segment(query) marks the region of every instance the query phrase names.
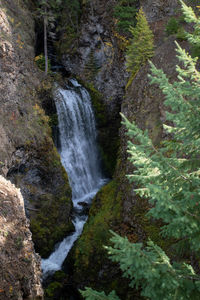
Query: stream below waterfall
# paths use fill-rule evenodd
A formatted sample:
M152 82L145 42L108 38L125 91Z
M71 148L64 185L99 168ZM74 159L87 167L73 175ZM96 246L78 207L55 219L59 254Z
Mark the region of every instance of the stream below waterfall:
M59 151L62 163L68 175L70 185L72 190L73 212L73 223L75 227L75 232L69 236L66 237L60 244L56 245L54 252L46 259L42 259L43 279L52 274L56 271L61 269L62 265L74 243L81 233L84 225L87 220L86 210L90 205L93 198L101 187L107 182L101 171L100 160L96 140L97 134L96 132L95 119L91 104L90 96L86 89L81 86L76 80L72 79L71 82L71 87L67 85L66 89L58 87L55 94L55 102L58 116L60 144Z

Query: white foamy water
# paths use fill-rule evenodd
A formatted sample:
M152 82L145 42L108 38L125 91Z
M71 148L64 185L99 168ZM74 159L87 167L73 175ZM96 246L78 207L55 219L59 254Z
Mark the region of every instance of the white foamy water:
M67 87L66 89L58 88L55 98L56 107L58 116L60 136L60 149L61 161L67 172L69 178L69 182L72 189L72 197L75 215L73 222L76 231L71 235L67 237L57 246L52 254L46 259L42 259L42 268L44 278L49 274L61 269L63 263L74 243L81 233L84 225L87 219L87 215L83 215L84 207L90 204L93 198L98 191L107 181L102 175L99 161L100 161L97 148L96 139L96 131L94 114L92 110L89 93L75 80L71 80L73 88Z

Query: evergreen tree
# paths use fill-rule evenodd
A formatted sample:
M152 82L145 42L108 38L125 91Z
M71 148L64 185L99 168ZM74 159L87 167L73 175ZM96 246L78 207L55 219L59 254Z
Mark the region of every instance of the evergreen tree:
M59 53L62 54L66 54L67 52L71 52L74 47L76 47L75 42L77 45L79 35L80 25L80 18L83 6L83 2L81 6L81 1L79 0L62 0L58 12L57 22L56 33L58 35L58 39L55 44L55 48L57 48Z
M45 67L45 75L47 75L48 71L48 44L47 46L48 32L49 34L51 33L51 29L54 27L54 23L57 15L57 10L62 0L39 0L39 5L37 11L37 15L38 17L43 19L43 23L44 39L44 47Z
M136 27L130 27L130 31L132 35L131 41L129 46L127 47L126 58L126 62L127 70L133 74L150 58L154 55L154 47L153 34L149 26L145 15L142 8L141 8L137 14L136 18L137 22Z
M67 15L67 17L65 21L65 24L67 27L68 23L74 31L74 32L78 32L79 26L79 16L81 11L80 2L79 0L72 0L74 1L68 0L62 0L62 7L65 8L65 11Z
M183 4L183 12L185 17L185 21L189 23L193 23L194 25L194 30L193 34L187 33L187 37L189 41L192 46L192 55L193 57L197 56L200 57L200 25L198 21L198 19L195 14L193 10L191 8L187 14L187 9L184 3ZM196 6L199 8L200 8L200 6ZM194 3L193 4L194 6Z
M118 18L117 19L117 27L118 31L127 34L125 33L129 33L129 28L130 26L134 26L136 22L136 14L138 10L137 8L137 4L138 0L120 0L114 8L114 17Z
M152 74L150 78L152 84L158 84L165 97L164 105L170 109L166 114L167 121L173 122L173 126L164 125L164 129L174 138L165 141L160 149L155 148L146 131L142 131L133 123L124 118L124 123L128 129L128 135L136 141L136 145L129 141L128 146L131 161L137 169L133 174L128 176L131 182L136 182L141 187L135 190L140 196L148 198L152 207L146 216L156 219L162 219L164 224L161 229L162 237L176 238L177 244L183 243L189 252L193 262L180 257L175 261L170 259L163 250L151 241L147 242L146 247L138 243L134 244L129 242L127 238L123 238L114 233L111 240L115 247L107 247L112 260L119 263L125 277L129 279L131 288L141 288L141 295L151 300L200 300L200 275L194 271L192 264L199 270L200 230L200 161L199 157L200 149L200 73L197 68L197 58L193 58L177 44L177 53L181 66L177 66L178 77L176 82L170 83L163 71L158 69L151 63ZM200 23L200 17L196 17L191 8L189 8L181 0L183 12L189 22L193 22L195 27ZM95 294L89 288L81 294L87 299L118 299L114 294L106 296L100 293ZM195 34L189 33L190 41L197 43L200 39L195 30Z

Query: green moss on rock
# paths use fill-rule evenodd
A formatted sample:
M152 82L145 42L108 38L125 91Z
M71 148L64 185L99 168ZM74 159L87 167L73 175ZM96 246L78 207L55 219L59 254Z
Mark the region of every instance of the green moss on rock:
M37 217L31 220L31 230L33 234L33 240L35 245L36 251L38 251L42 257L47 257L52 251L56 243L62 240L65 236L74 231L74 227L70 219L66 220L66 222L59 220L60 212L68 203L68 199L66 196L62 197L58 195L53 199L50 204L48 203L46 207L44 205ZM43 200L49 201L48 195L44 195Z
M88 221L84 228L83 234L78 241L76 245L75 252L75 271L77 276L81 278L83 274L87 274L91 280L95 279L96 275L101 269L103 263L107 256L106 250L104 249L104 245L108 245L110 236L109 229L114 229L120 224L122 207L121 196L118 190L116 181L112 181L105 186L104 186L96 196L93 202L90 212Z
M103 101L103 95L96 89L92 83L90 83L83 81L80 79L78 79L81 84L88 90L91 97L91 99L95 115L98 127L100 128L105 126L107 123L108 122L107 117L106 106L104 102Z
M39 213L32 216L31 221L31 230L33 234L33 240L35 244L35 247L42 257L46 257L50 254L53 249L55 244L60 241L68 234L74 231L74 226L71 221L70 217L71 205L72 205L71 198L71 188L70 188L67 175L60 161L60 157L57 152L54 146L50 152L46 152L46 159L45 163L47 168L48 176L52 176L57 174L59 181L59 185L55 189L54 193L50 192L50 193L45 192L38 197L36 205L39 209ZM40 156L44 152L40 152Z
M48 288L46 288L45 293L46 299L55 299L56 293L62 288L62 284L59 282L55 281L51 283L48 286Z
M66 273L60 270L61 271L57 271L52 275L51 280L51 281L44 289L45 295L44 299L46 300L59 299L59 300L63 299L71 299L71 295L73 294L71 283L70 285L68 278L69 279ZM70 295L68 298L68 294ZM75 299L77 298L72 298Z
M94 87L92 83L87 83L79 80L84 87L89 91L91 98L92 104L94 111L97 124L98 136L98 143L101 156L105 173L109 176L112 176L114 172L116 164L117 156L119 145L119 137L118 132L120 125L120 119L115 120L111 119L109 112L109 108L103 100L104 96Z
M49 121L49 125L52 129L54 126L58 126L58 117L56 113L55 113L51 115L50 114Z
M70 216L72 204L71 197L71 189L69 183L67 174L61 163L60 157L55 146L54 145L51 136L51 129L49 125L49 118L39 104L35 104L33 108L33 114L34 118L32 122L32 128L36 127L41 134L41 139L37 139L36 143L33 142L35 136L33 136L33 140L27 140L24 146L25 151L29 156L29 160L25 169L24 174L16 176L19 185L26 189L26 199L28 200L30 209L28 210L30 217L31 229L36 250L43 257L47 257L51 252L57 242L62 240L66 235L74 231L74 226L71 220ZM42 83L38 92L44 98L52 99L52 80L51 78ZM38 180L34 181L34 172L37 172ZM26 178L26 173L29 173L28 180ZM33 173L33 179L29 179Z
M138 292L129 288L127 280L123 278L120 270L117 264L113 263L109 260L107 250L103 247L110 245L110 229L122 235L128 235L131 241L135 238L130 228L123 221L123 195L120 191L119 181L113 180L101 189L93 201L89 216L89 219L84 228L83 234L77 242L73 251L74 267L73 280L79 285L81 281L81 288L88 286L98 290L104 290L107 294L114 289L121 299L131 300L132 299L141 299L138 294Z

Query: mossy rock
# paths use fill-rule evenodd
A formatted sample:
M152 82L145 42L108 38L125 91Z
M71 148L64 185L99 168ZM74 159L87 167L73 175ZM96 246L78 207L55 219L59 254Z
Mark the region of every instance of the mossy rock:
M38 104L35 109L35 113L39 120L42 120L42 125L44 134L44 138L39 141L37 148L34 149L32 143L26 143L25 148L26 152L32 153L33 159L30 165L34 164L34 168L38 171L40 178L39 183L28 183L24 180L23 184L29 192L28 200L32 206L36 209L35 213L30 211L31 230L36 251L39 252L42 257L47 257L52 251L56 243L62 240L65 236L74 231L74 227L70 216L72 205L71 194L71 190L68 179L67 173L61 163L60 157L53 143L51 136L51 130L48 124L49 119L45 114L43 109ZM51 85L47 85L47 90L51 95Z
M42 257L48 257L53 250L56 243L60 241L65 237L74 231L74 226L70 219L66 220L66 223L58 220L59 216L59 211L63 206L67 204L68 198L63 198L60 200L57 196L53 201L52 205L47 208L43 208L36 218L31 220L31 230L33 234L33 239L35 246L36 251L39 252Z
M73 279L75 283L77 283L78 287L82 289L86 286L88 286L100 291L104 290L106 294L114 290L115 290L120 298L128 300L135 299L142 299L137 291L130 288L128 280L122 277L122 273L119 268L118 264L113 263L109 258L108 254L104 246L108 246L111 245L110 240L111 235L109 230L112 230L120 234L125 235L126 231L125 232L126 227L123 223L123 196L119 188L119 182L114 179L100 190L93 201L88 221L84 228L83 234L76 243L71 260L74 260Z
M54 297L57 297L57 292L58 294L61 288L62 288L62 284L60 282L56 281L55 281L51 283L50 283L46 289L45 290L45 299L57 299Z
M74 226L71 220L70 215L72 205L71 196L71 188L70 188L67 175L62 165L61 164L59 155L57 153L54 147L52 153L47 153L46 157L47 171L50 161L51 163L51 169L48 174L48 179L53 171L54 175L57 173L60 179L60 183L55 189L54 193L45 193L39 196L36 203L39 207L39 213L31 218L31 230L33 234L33 240L35 244L36 251L38 251L42 257L47 257L52 251L56 243L60 241L67 235L74 231Z
M98 141L100 153L102 158L103 164L104 169L108 176L112 176L114 172L116 164L117 156L119 145L119 138L118 134L119 124L118 120L111 121L108 113L108 109L103 101L103 95L96 90L90 83L87 87L90 93L93 106L97 122L97 127L99 135L98 136Z
M107 117L106 106L104 102L103 101L103 95L96 89L92 83L89 83L84 81L79 78L78 79L78 80L81 84L83 86L87 89L91 97L92 104L94 111L97 123L98 128L104 127L107 123L108 122Z
M118 133L120 125L120 118L112 120L109 113L109 109L106 105L104 101L104 96L96 89L92 83L83 82L82 80L78 79L81 84L88 90L91 97L92 104L94 111L97 124L98 138L98 144L100 153L102 160L102 166L105 173L108 177L112 177L115 169L119 144L119 137Z
M116 181L112 181L109 183L100 190L93 201L91 209L89 215L89 219L87 223L81 236L77 242L74 250L75 270L74 269L76 280L81 281L85 277L89 281L94 284L97 275L101 270L105 260L107 260L107 252L103 246L110 244L109 240L111 236L109 230L111 229L115 230L119 225L121 221L122 204L121 200L121 196L118 190ZM106 269L106 276L108 275Z
M78 300L82 299L78 290L77 291L77 287L72 284L74 283L70 281L70 277L67 271L67 274L64 272L60 270L61 271L56 271L49 280L50 284L46 282L46 286L44 286L44 293L45 291L44 299L47 300L57 299L61 300L65 300L74 299Z

